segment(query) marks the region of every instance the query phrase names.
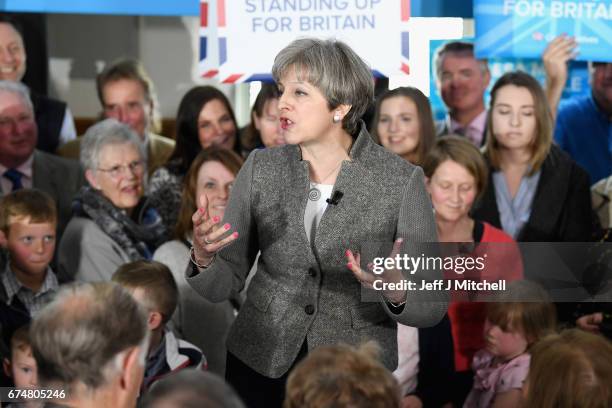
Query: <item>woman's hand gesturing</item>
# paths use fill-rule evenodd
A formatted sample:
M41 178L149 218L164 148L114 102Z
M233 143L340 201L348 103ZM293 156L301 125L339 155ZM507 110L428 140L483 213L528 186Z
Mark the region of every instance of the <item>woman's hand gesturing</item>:
M348 262L347 266L362 285L367 288L374 289L374 285L375 281L380 280L383 288L382 291L385 298L389 301L395 303L403 303L406 299L406 290L400 289L385 289L389 286L394 287L387 284L396 284L401 282L403 278L402 273L397 268L387 269L381 274L374 274L372 271L372 266L370 263L368 266L369 271L365 271L360 268L360 253L354 253L347 249L345 254ZM402 247L403 239L399 237L394 243L392 251L388 258L394 259Z
M234 232L227 235L232 227L228 222L220 227L219 223L221 220L219 216L210 217L208 206L208 199L206 194L200 194L199 201L200 206L192 216L193 230L193 255L196 265L201 266L209 266L212 262L215 255L220 249L226 246L238 238L238 232Z

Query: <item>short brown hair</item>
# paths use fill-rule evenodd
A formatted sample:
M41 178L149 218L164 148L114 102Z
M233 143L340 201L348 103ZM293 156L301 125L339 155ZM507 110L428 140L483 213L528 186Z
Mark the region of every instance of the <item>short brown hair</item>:
M379 349L377 343L369 342L357 348L345 344L319 347L309 354L291 373L288 378L284 408L325 408L340 407L363 408L397 408L400 403L400 391L397 382L393 376L378 360Z
M178 288L175 280L169 268L165 265L156 261L139 260L121 265L113 275L112 280L127 289L131 290L139 288L143 289L146 297L146 307L162 314L164 323L166 323L172 316L177 306L178 300Z
M419 141L417 147L417 158L414 164L421 165L425 157L433 145L436 138L436 132L429 100L419 89L412 87L399 87L388 91L378 98L372 123L371 129L371 133L377 143L380 143L379 137L377 133L377 126L380 119L380 112L382 104L385 100L395 97L405 97L411 100L416 105L419 124Z
M443 58L448 54L460 57L471 58L475 58L474 51L474 44L469 42L461 41L452 41L444 43L440 48L436 50L434 58L434 66L438 80L441 76ZM484 59L478 59L481 69L483 74L489 71L487 61Z
M461 137L451 135L442 137L437 140L422 163L423 169L426 177L431 178L439 166L447 160L451 160L463 166L475 179L478 194L477 199L481 197L487 187L488 179L488 169L484 158L478 149L472 143Z
M30 337L29 331L30 325L26 324L16 329L13 333L10 339L10 352L11 360L15 350L17 350L31 354L32 353Z
M499 171L501 162L500 153L500 147L494 135L493 121L492 117L498 91L503 87L509 85L525 88L530 92L534 101L534 109L536 120L536 132L534 140L531 146L531 157L528 163L531 167L529 175L535 174L541 167L552 146L553 134L553 128L552 115L545 95L538 81L530 75L521 71L516 71L505 74L496 81L491 91L491 96L490 107L487 113L485 155L488 159L492 167Z
M518 331L524 335L529 345L550 334L554 333L556 329L556 310L547 293L542 287L533 282L524 280L510 282L505 292L500 292L492 298L498 302L487 303L487 320L505 331Z
M192 163L188 172L183 181L183 189L182 193L181 206L175 231L175 237L178 239L187 239L192 229L192 216L198 207L196 194L198 173L202 165L210 161L216 161L220 163L236 176L238 173L243 163L243 159L234 152L227 149L215 146L212 146L201 151Z
M571 407L592 408L612 407L612 344L605 337L575 329L570 329L556 335L552 335L542 340L531 349L531 361L527 381L528 393L525 406L543 408Z
M42 191L34 189L21 189L5 196L0 199L0 230L8 234L10 225L14 218L29 218L30 223L57 223L57 214L56 203L50 195Z
M96 85L98 97L101 104L104 108L105 102L103 96L104 87L109 83L121 80L132 80L140 83L144 91L146 100L152 104L151 121L152 132L159 132L161 129L161 121L159 112L158 103L155 87L151 78L144 68L141 62L133 59L120 59L106 66L101 73L96 76Z

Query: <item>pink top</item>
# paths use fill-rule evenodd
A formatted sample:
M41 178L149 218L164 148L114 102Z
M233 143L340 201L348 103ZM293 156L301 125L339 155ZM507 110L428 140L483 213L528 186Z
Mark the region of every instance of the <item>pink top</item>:
M491 407L494 402L496 394L507 392L513 389L521 389L529 371L530 357L529 353L524 353L506 362L500 363L495 363L495 356L485 349L477 352L473 359L472 368L475 374L473 387L464 404L463 408L484 408Z
M454 301L450 303L448 310L451 325L454 353L455 371L459 372L468 370L476 352L485 347L483 332L486 315L485 304L481 302ZM480 242L476 251L476 255L487 253L488 257L487 267L482 276L472 276L472 278L482 278L492 281L504 278L508 282L522 278L522 266L520 253L518 247L513 239L503 231L483 222L483 232ZM497 246L493 243L503 243Z
M458 122L451 118L450 119L450 128L451 133L460 133L462 134L475 145L479 148L482 144L484 131L485 133L487 112L485 108L478 116L477 116L465 127ZM458 132L458 129L462 129L462 130Z

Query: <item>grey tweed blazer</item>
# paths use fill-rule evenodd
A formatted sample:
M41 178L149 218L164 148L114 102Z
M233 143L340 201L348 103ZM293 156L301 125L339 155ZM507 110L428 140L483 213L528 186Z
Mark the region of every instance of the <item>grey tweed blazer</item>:
M370 241L393 241L397 236L413 242L437 242L436 228L431 203L425 190L422 170L374 143L362 123L362 129L350 152L351 161L344 161L334 188L345 193L338 205L328 206L317 229L313 249L307 239L303 220L309 192L309 163L301 159L300 148L295 145L253 151L243 167L234 185L224 220L232 225L241 235L234 243L220 251L212 265L193 276L191 268L187 272L187 280L197 292L214 302L222 301L241 290L257 253L261 251L255 275L247 291L247 298L229 333L227 346L229 351L254 370L268 377L278 378L289 370L305 340L309 349L339 342L354 344L367 340L376 340L382 348L383 363L392 371L397 365L396 321L411 326L423 327L435 325L446 312L446 301L426 302L411 293L405 306L400 313L394 314L380 296L380 302L361 302L361 286L346 266L345 249L360 249L362 243Z

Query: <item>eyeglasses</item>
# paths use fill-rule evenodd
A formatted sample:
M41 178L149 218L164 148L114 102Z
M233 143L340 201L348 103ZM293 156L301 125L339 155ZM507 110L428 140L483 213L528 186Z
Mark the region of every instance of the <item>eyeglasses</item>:
M127 165L117 165L112 167L108 169L97 168L96 170L108 173L110 177L116 179L124 175L128 169L132 174L137 175L141 175L144 169L144 165L143 161L134 161Z

